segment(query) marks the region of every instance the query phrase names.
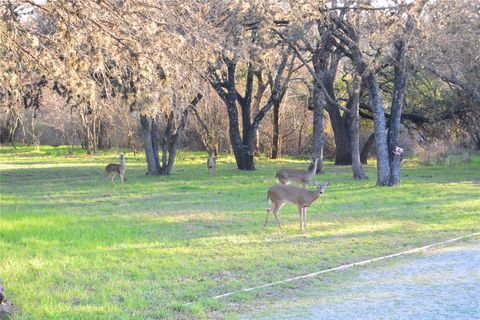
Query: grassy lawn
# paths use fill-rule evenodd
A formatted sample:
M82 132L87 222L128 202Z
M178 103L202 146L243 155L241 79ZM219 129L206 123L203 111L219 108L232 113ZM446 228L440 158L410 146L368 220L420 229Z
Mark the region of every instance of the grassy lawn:
M259 159L256 172L239 172L230 157L220 157L215 177L208 177L204 153L180 152L172 176L147 177L143 155L127 154L127 182L114 186L103 178L103 168L108 162L117 161L114 152L89 157L80 151L70 156L63 147L41 147L40 153L25 147L0 147L1 188L0 209L0 275L7 289L7 297L19 307L18 319L82 319L235 318L235 310L248 306L251 301L274 290L287 294L295 284L281 286L268 290L239 294L224 300L212 300L211 296L365 259L480 231L480 155L470 163L456 167L422 167L409 160L404 163L402 185L392 188L374 188L376 167L368 166L369 181L352 181L350 168L326 164L324 175L317 176L317 180L331 183L322 199L313 204L307 215L307 232L300 233L296 206L286 206L279 212L285 229L279 229L272 218L267 229L261 229L267 205L266 190L275 183L274 172L280 166L304 168L306 161L288 159L275 161Z

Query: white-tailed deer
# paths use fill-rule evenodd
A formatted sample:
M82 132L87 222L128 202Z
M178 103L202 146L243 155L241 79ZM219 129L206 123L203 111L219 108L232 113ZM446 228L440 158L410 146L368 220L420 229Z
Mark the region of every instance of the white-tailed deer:
M210 153L209 151L207 163L208 169L208 173L210 174L214 174L216 170L216 157L215 153Z
M120 154L120 164L112 163L108 164L105 168L105 178L110 177L113 184L115 184L114 179L116 176L118 174L122 183L124 182L125 170L125 159L124 154Z
M303 184L304 188L306 188L308 184L313 182L313 177L315 176L317 168L318 158L315 158L312 162L308 170L284 169L278 170L275 177L280 183L286 185L294 181L299 182Z
M304 230L306 227L306 209L324 193L326 189L327 183L318 184L317 182L313 181L311 182L316 186L316 190L312 191L304 188L294 186L278 184L272 187L268 191L268 197L270 208L267 209L265 221L263 227L265 228L268 222L269 214L272 210L280 228L282 228L282 226L278 216L278 212L283 205L287 203L296 204L299 210L300 226L300 230Z

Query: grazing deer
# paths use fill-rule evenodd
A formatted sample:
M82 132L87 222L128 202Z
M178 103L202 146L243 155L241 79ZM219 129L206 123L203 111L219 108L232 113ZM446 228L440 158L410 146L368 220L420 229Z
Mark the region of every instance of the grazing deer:
M282 206L286 203L296 204L298 206L300 221L300 230L304 230L306 227L306 209L324 193L326 189L327 183L319 184L313 180L312 183L316 186L316 190L314 191L294 186L278 184L272 187L268 191L268 198L270 206L266 212L266 216L263 228L267 226L270 211L272 210L280 228L282 228L282 226L278 216L278 212Z
M208 169L208 173L210 174L214 174L216 170L216 157L215 153L210 153L209 151L207 163Z
M120 155L120 164L112 163L108 164L105 168L105 178L110 177L113 184L115 185L114 180L117 174L119 175L121 183L125 182L124 181L125 171L125 158L123 153L121 154Z
M302 183L305 189L310 182L311 184L316 173L317 168L318 158L315 158L310 165L308 170L283 169L278 170L275 177L282 184L286 185L294 181Z

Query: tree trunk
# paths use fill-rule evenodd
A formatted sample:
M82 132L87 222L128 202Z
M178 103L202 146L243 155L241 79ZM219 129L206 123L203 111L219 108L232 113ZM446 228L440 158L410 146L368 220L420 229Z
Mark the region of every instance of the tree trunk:
M197 94L197 95L184 110L176 128L174 128L174 111L170 112L167 118L167 122L165 128L161 141L162 157L162 161L160 165L159 150L159 129L155 118L152 118L145 115L141 115L142 136L146 155L147 165L147 175L167 175L171 174L176 156L181 133L185 127L189 112L194 108L203 97L201 94Z
M401 151L397 152L396 150L398 143L403 105L406 82L405 63L405 57L408 41L407 42L408 36L403 36L395 41L395 54L396 62L394 68L394 91L392 100L391 111L389 122L388 141L389 154L390 176L389 186L392 186L400 183L400 180ZM414 25L414 19L409 14L405 27L406 34L410 34L412 32Z
M349 133L348 123L350 120L348 114L341 115L339 108L326 100L326 105L333 131L334 135L335 145L335 165L352 165L351 149L351 145ZM324 85L328 92L333 99L335 96L333 86L334 77L329 76L327 81L324 81ZM335 69L336 72L336 66Z
M247 170L246 159L242 139L238 125L239 122L237 109L234 101L229 103L227 106L227 110L229 117L229 135L231 144L234 154L236 160L237 168L240 170Z
M235 86L235 81L236 63L228 58L224 57L223 60L227 67L227 79L220 79L215 68L211 66L209 72L211 76L210 83L224 103L227 109L228 116L230 144L233 151L238 169L243 170L247 169L246 160L242 138L240 133L238 112L236 104L237 102L237 92Z
M320 87L316 84L313 91L313 147L312 158L318 158L319 160L317 166L317 173L323 173L323 157L324 137L323 135L324 131L323 121L324 109L325 102L324 104L323 94Z
M245 156L246 162L245 160L246 166L246 170L251 170L249 171L255 170L254 155L254 141L255 133L253 133L251 137L249 137L248 143L245 147Z
M271 85L271 92L270 97L267 102L258 112L255 116L252 123L251 118L251 109L253 90L253 80L254 72L253 65L249 63L245 91L243 98L237 91L235 83L235 75L236 63L224 56L223 60L227 67L226 79L221 79L214 67L210 66L209 71L211 76L210 83L226 105L229 118L229 127L230 139L236 160L238 169L243 170L255 170L254 163L254 138L259 125L271 107L275 99L277 99L281 88L287 86L292 72L289 71L287 78L281 83L282 75L287 63L289 54L282 55L282 60L276 71L275 79ZM237 112L236 101L240 104L242 115L242 122L243 138L240 134L238 111ZM292 56L289 70L293 69L294 59ZM255 33L252 33L252 39L255 39Z
M255 132L252 132L251 112L253 93L253 86L254 74L253 65L249 63L247 73L245 93L244 97L238 97L237 100L240 104L242 115L242 152L244 153L245 163L245 170L255 170L254 163L254 144Z
M373 72L369 71L366 76L366 80L369 93L369 102L372 112L373 110L375 139L377 162L377 186L385 186L389 184L390 174L389 158L387 141L386 124L382 98L380 94L380 91L376 77Z
M304 123L301 123L299 130L298 142L297 149L297 153L300 154L301 154L302 150L302 140L304 125Z
M161 141L162 141L161 148L162 152L161 159L162 159L160 168L159 170L160 174L167 174L166 169L168 165L170 156L171 140L170 142L172 135L173 137L173 131L175 116L173 111L171 111L167 117L167 121L163 134Z
M153 148L153 154L155 162L156 169L156 175L160 175L161 173L161 168L159 154L159 131L157 123L157 120L154 116L151 121L151 139Z
M351 144L349 133L349 130L347 122L349 117L348 114L342 117L339 111L337 106L336 111L332 113L329 113L333 131L334 132L335 148L335 165L352 165Z
M400 129L400 122L402 110L405 87L405 74L403 68L395 66L395 81L394 79L395 86L393 100L392 99L391 116L389 122L390 124L388 132L388 146L389 156L390 176L389 185L392 186L400 183L400 174L401 154L397 154L395 150L398 144L399 133Z
M350 130L351 156L353 176L354 179L369 179L364 172L360 159L359 132L359 111L360 89L360 83L358 79L354 79L352 85L352 91L349 98L348 105L348 109L350 110L350 114L349 118L350 122L349 126Z
M372 146L375 141L375 138L374 133L371 133L364 144L360 154L360 159L361 163L365 165L368 163L368 159L370 152L370 150Z
M14 137L20 123L20 121L18 115L13 107L10 107L7 112L6 115L6 119L4 125L0 126L0 143L5 143L9 142L13 143Z
M278 102L274 102L273 107L273 132L272 145L272 149L271 158L273 159L277 159L280 155L279 134L279 121L280 103Z
M256 70L258 71L254 71L254 73L257 79L257 88L255 96L253 98L253 114L256 115L260 110L260 105L264 94L268 86L264 83L263 79L262 70ZM255 132L254 141L254 153L257 157L260 153L260 139L258 133L259 132Z
M152 127L155 121L154 119L145 115L141 115L140 119L142 130L142 137L146 156L147 166L147 170L146 175L156 175L160 174L158 168L160 168L160 165L158 161L158 146L157 148L157 152L155 152L154 142L155 138L154 132L152 132L153 128Z
M200 93L190 102L189 107L186 107L182 114L178 125L175 130L174 134L168 137L169 142L168 155L168 160L167 164L162 167L162 173L167 175L171 174L176 156L180 139L181 134L185 128L190 111L193 110L203 97Z

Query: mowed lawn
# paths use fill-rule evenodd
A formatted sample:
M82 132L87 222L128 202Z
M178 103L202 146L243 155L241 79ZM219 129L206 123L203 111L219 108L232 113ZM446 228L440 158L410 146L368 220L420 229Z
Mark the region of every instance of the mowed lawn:
M480 231L480 155L471 162L453 168L440 166L421 167L413 160L405 160L401 186L375 188L375 166L367 166L369 181L352 181L350 168L326 164L325 174L317 176L317 180L330 182L324 197L312 205L307 214L307 231L300 233L296 206L286 206L279 213L285 229L279 229L272 218L266 230L261 228L265 215L267 189L275 184L274 175L277 167L305 168L306 160L278 160L258 159L255 172L241 172L236 168L232 157L220 156L216 176L208 177L204 153L179 152L172 176L146 177L144 156L127 153L127 182L114 186L103 178L103 167L117 158L114 152L91 156L79 151L70 156L64 147L41 147L40 153L26 147L0 147L1 192L0 223L0 275L7 289L7 296L19 309L17 319L148 319L235 318L235 310L246 306L265 290L256 291L218 300L208 298L219 294L403 250ZM288 295L290 285L271 288Z

